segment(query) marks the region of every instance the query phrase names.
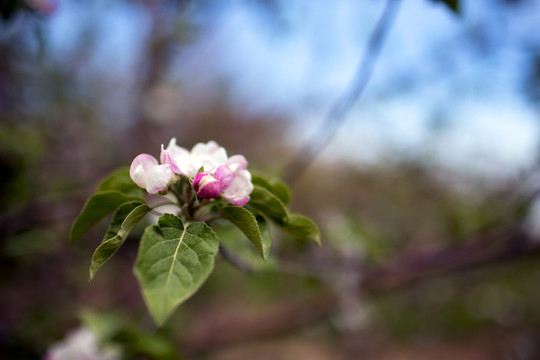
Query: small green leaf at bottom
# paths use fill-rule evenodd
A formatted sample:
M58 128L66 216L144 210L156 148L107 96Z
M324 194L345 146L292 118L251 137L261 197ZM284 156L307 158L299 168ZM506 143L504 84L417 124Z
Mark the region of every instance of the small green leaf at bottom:
M141 240L134 271L142 290L143 296L153 318L157 325L162 325L176 307L196 292L207 278L213 269L215 259L218 249L218 240L212 229L203 222L190 223L186 228L179 217L171 214L163 214L157 224L147 227Z
M139 202L130 202L120 206L114 214L105 236L102 242L94 252L90 269L90 280L92 280L95 274L114 254L123 243L129 234L142 218L151 211L151 208Z

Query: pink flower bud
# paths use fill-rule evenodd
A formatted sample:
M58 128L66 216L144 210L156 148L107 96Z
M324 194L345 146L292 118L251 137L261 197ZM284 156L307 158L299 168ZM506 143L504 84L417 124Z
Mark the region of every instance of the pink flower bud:
M222 186L220 181L210 174L206 172L201 172L195 176L193 186L196 191L198 196L204 199L209 199L216 198L220 196Z

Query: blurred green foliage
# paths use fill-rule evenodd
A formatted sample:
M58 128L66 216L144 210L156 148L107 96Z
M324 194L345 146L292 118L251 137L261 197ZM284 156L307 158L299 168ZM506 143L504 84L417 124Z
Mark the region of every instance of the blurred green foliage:
M34 183L32 176L35 172L40 160L42 160L46 150L46 140L40 130L30 126L19 126L7 124L0 124L0 191L3 201L0 202L0 211L6 211L14 207L19 206L36 193L30 188Z

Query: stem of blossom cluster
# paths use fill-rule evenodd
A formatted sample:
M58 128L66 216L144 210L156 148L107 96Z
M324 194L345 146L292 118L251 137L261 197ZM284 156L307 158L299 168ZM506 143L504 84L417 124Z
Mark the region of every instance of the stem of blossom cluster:
M158 204L152 207L151 209L153 210L159 207L163 206L172 205L178 205L176 206L180 205L176 202L171 202L173 201L169 202Z
M192 220L192 216L189 208L189 204L185 203L181 208L182 213L185 221L190 221Z
M184 202L181 195L174 187L175 186L171 186L169 189L174 195L177 199L178 201L178 205L180 205L180 206L185 203Z
M227 261L231 264L236 267L242 271L249 273L253 273L255 271L254 270L251 265L246 262L242 259L238 257L231 252L221 243L219 245L219 252L223 259Z

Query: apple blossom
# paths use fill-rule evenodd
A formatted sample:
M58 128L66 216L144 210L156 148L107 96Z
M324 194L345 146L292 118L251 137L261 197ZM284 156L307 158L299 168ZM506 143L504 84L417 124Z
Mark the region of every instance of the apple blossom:
M193 187L199 197L206 199L218 198L222 194L224 199L234 205L243 206L250 200L249 195L252 191L251 175L247 169L248 164L244 156L238 155L228 157L226 150L214 141L210 141L206 143L197 143L190 151L177 145L176 138L172 138L166 147L161 146L160 160L162 165L158 164L157 160L148 154L142 154L135 158L130 169L131 178L139 186L147 189L150 194L166 189L169 183L174 178L174 173L186 176L193 179Z
M174 174L169 164L165 164L159 165L157 160L152 156L148 154L139 154L133 161L130 168L130 177L139 187L144 188L151 194L153 194L166 189L168 185L174 176Z

